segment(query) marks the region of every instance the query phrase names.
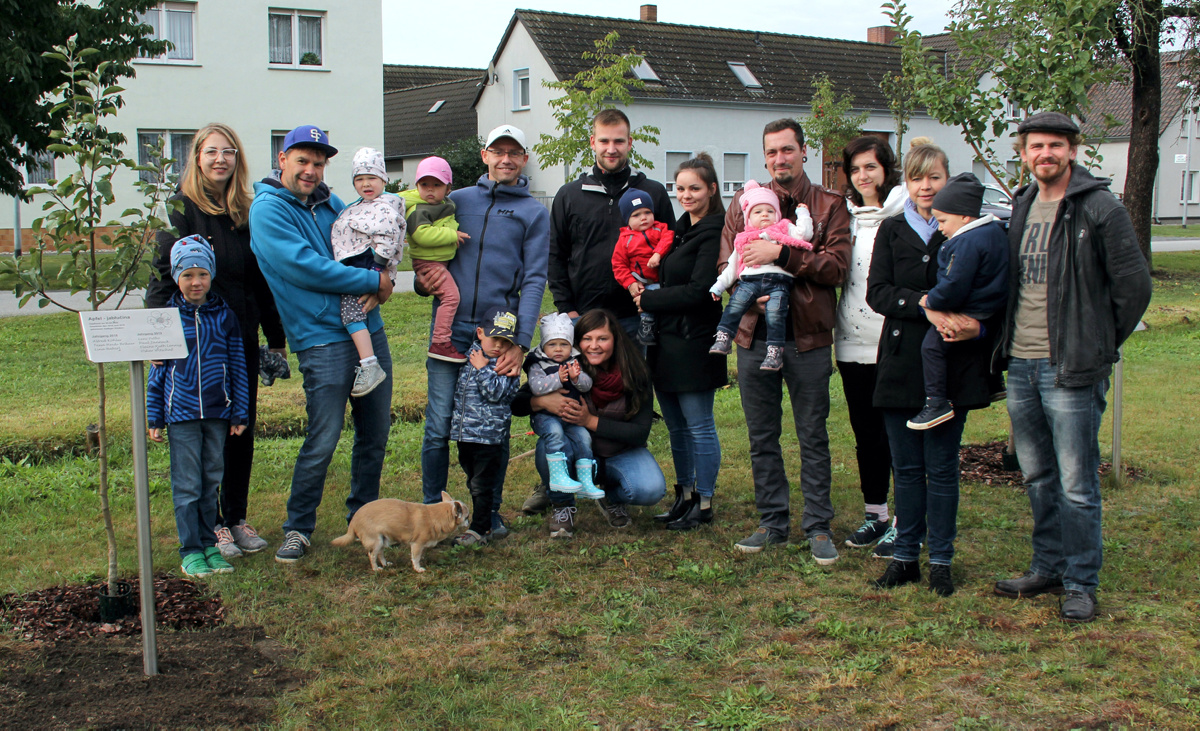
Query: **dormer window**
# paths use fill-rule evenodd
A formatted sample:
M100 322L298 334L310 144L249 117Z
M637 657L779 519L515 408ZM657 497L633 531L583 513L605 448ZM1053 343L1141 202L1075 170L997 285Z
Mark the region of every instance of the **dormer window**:
M737 62L727 62L728 66L744 87L750 90L759 90L763 88L761 84L745 63Z
M660 78L647 61L643 58L638 65L633 68L632 72L636 78L644 82L662 83Z
M426 114L431 114L435 113L445 104L445 100L437 100L431 107Z

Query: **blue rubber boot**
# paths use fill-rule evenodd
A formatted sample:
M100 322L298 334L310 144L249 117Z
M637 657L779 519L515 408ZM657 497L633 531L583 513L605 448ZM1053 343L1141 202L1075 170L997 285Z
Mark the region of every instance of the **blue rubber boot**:
M576 461L576 475L579 479L581 486L578 494L583 498L592 499L599 499L605 497L605 491L595 485L593 481L596 469L596 461L591 459L581 459Z
M549 490L557 492L571 494L579 492L581 483L571 478L568 468L566 455L561 452L546 454L546 460L549 471Z

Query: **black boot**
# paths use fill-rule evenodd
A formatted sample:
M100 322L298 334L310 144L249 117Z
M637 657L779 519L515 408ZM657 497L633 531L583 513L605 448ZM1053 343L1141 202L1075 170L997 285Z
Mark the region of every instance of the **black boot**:
M710 508L701 508L701 499L698 493L694 493L691 500L686 503L686 510L680 518L667 524L667 530L680 531L691 530L701 525L711 523L713 516L713 510L710 501Z
M676 496L673 505L666 512L653 516L656 521L664 523L675 521L681 517L687 509L688 505L688 501L685 497L684 487L681 485L674 485Z

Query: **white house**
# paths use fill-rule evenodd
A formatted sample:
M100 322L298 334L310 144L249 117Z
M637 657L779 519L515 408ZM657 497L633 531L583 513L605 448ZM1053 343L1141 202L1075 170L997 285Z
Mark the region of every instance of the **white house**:
M213 120L229 124L239 135L254 181L269 174L286 131L305 123L325 128L339 151L326 170L326 180L340 195L351 193L351 155L360 145L383 149L381 0L317 0L290 7L287 0L199 0L164 2L145 16L159 37L171 41L175 48L161 57L135 60L136 78L123 80L125 105L111 127L127 136L126 155L137 155L138 143L165 136L170 156L185 160L194 130ZM14 216L14 199L0 196L0 248L11 251ZM131 174L116 180L118 195L112 214L139 205ZM26 247L30 244L29 224L41 211L41 200L19 206ZM67 175L66 163L60 160L53 171L37 171L36 180Z

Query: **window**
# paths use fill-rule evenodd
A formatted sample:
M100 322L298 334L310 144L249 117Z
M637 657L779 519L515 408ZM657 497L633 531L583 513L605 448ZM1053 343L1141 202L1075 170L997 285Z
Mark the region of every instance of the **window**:
M144 130L138 129L137 136L139 165L154 165L155 163L151 156L160 141L164 141L162 156L175 160L167 172L172 175L180 175L190 159L192 140L195 134L195 130ZM145 182L157 182L151 172L139 171L139 179Z
M271 140L271 159L270 168L275 171L280 167L278 162L279 154L282 152L287 132L283 131L277 131L272 133Z
M281 65L319 67L323 66L322 24L325 14L309 11L271 9L269 13L269 63Z
M139 20L153 29L148 37L155 40L164 40L169 42L170 46L164 55L152 57L144 57L164 61L191 61L195 59L194 46L194 31L195 5L191 3L164 2L139 15Z
M731 195L744 185L746 178L746 166L748 154L742 153L725 153L724 157L723 190L726 195Z
M647 61L643 58L637 66L632 69L632 72L636 78L644 82L661 83L661 79Z
M1024 118L1024 112L1019 108L1015 102L1010 99L1006 99L1005 106L1005 115L1007 119L1014 121L1018 121Z
M689 160L693 155L689 152L675 152L669 151L666 152L664 177L673 181L675 173L683 162Z
M431 114L435 113L445 104L445 100L437 100L431 107L426 114Z
M530 87L529 68L518 69L513 72L513 110L526 110L530 109Z
M753 74L745 63L735 62L727 62L727 64L739 81L748 89L762 89L762 85Z
M35 159L33 163L27 166L25 179L27 185L44 185L48 184L50 180L54 178L54 154L47 151L32 153Z
M1181 191L1181 204L1185 201L1189 204L1195 204L1200 203L1200 177L1200 171L1185 171L1183 182L1184 187Z

